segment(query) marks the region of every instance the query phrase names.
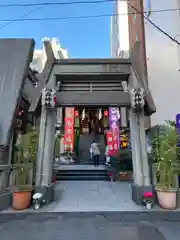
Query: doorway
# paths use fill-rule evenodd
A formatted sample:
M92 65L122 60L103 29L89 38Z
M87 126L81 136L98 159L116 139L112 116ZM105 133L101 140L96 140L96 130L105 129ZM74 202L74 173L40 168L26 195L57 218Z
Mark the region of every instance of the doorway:
M103 123L103 113L106 109L90 108L80 108L76 110L79 111L79 123L80 134L79 141L78 162L81 164L93 164L93 162L90 156L90 147L93 140L97 141L99 143L100 155L100 164L105 164L105 134L104 136L105 127Z

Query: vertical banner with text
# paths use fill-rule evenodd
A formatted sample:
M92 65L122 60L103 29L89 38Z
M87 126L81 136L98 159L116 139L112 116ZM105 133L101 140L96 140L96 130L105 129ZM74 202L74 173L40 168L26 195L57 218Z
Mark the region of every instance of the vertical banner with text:
M114 143L113 148L115 152L118 148L119 150L120 144L119 129L119 123L118 112L118 108L112 107L110 107L109 110L109 125L111 132L112 130L113 140L113 145Z
M65 151L69 151L73 152L74 150L74 108L70 108L72 107L68 108L65 108L65 117L64 134L64 149Z
M106 134L106 138L108 149L108 155L111 156L112 156L112 155L114 151L114 144L112 131L107 131Z

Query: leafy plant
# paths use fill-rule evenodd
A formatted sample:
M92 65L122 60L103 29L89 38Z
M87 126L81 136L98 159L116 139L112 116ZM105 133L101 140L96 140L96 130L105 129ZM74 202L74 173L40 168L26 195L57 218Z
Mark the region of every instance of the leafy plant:
M56 136L55 141L54 152L54 156L56 156L54 157L59 156L60 152L60 134Z
M119 149L119 151L118 149L112 157L111 156L112 162L111 160L111 165L119 171L132 171L132 154L131 149Z
M30 187L28 186L33 184L29 182L29 174L35 164L36 157L37 151L38 131L34 128L28 130L30 131L21 136L18 146L18 150L16 154L16 160L13 172L14 172L15 178L15 186L21 189L24 188L28 188ZM33 166L29 167L28 166L29 162L33 164Z
M165 121L168 125L175 128L176 126L176 122L175 121L167 120L169 121Z
M17 190L17 189L21 191L27 190L27 189L31 188L31 185L29 183L29 170L28 166L24 166L20 164L22 164L22 159L24 159L24 152L22 148L21 149L19 152L19 163L17 163L14 167L13 171L14 175L14 181L15 179L14 186L16 190ZM25 164L24 162L23 164Z
M165 135L160 136L158 140L158 144L157 143L157 139L155 139L156 144L155 142L154 144L158 145L158 148L157 147L155 152L154 150L154 157L156 157L157 171L159 174L159 180L157 186L158 188L163 189L167 189L167 190L176 188L176 183L177 175L179 172L179 162L177 156L177 151L178 149L177 144L178 138L177 133L175 128L170 126L167 130Z
M24 187L28 185L28 169L27 169L23 167L17 167L15 170L15 185L17 189L17 187L20 188Z
M148 134L149 140L150 138L151 147L152 149L150 154L148 154L149 160L150 158L151 163L156 163L158 161L159 157L159 150L161 138L166 135L167 130L168 132L169 126L167 125L157 125L153 126L149 131Z
M27 149L29 156L29 161L33 163L34 165L36 161L36 159L37 151L39 134L37 130L34 127L31 132L28 133L28 138Z
M18 163L23 163L25 160L29 162L35 163L36 156L37 152L37 147L38 139L39 135L37 130L34 128L30 128L29 126L27 133L25 134L19 135L18 139L13 147L14 155L12 160L14 164Z

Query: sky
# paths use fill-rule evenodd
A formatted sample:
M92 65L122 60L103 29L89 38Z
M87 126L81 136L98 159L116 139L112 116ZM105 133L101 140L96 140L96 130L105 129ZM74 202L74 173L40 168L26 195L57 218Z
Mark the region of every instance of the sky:
M15 22L3 27L2 26L8 22L0 22L0 38L34 38L36 42L36 48L41 48L41 39L44 37L54 37L58 38L63 48L67 49L70 57L75 58L89 58L98 57L96 58L110 57L110 17L102 17L100 18L76 19L49 21L33 21ZM47 6L37 10L40 6L23 7L19 8L15 7L7 8L0 8L0 20L5 19L10 19L19 18L27 14L32 11L37 11L24 18L64 17L75 16L93 15L112 14L115 3L111 2L106 3L86 4L80 4ZM14 4L50 2L60 2L73 1L71 0L1 0L0 4Z

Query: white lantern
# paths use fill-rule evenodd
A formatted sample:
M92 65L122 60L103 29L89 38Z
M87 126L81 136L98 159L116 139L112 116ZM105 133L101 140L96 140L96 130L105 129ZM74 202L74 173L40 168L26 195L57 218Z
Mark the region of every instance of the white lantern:
M82 120L84 120L85 116L85 109L83 109L82 114Z
M99 112L99 121L102 117L102 109L100 109Z

